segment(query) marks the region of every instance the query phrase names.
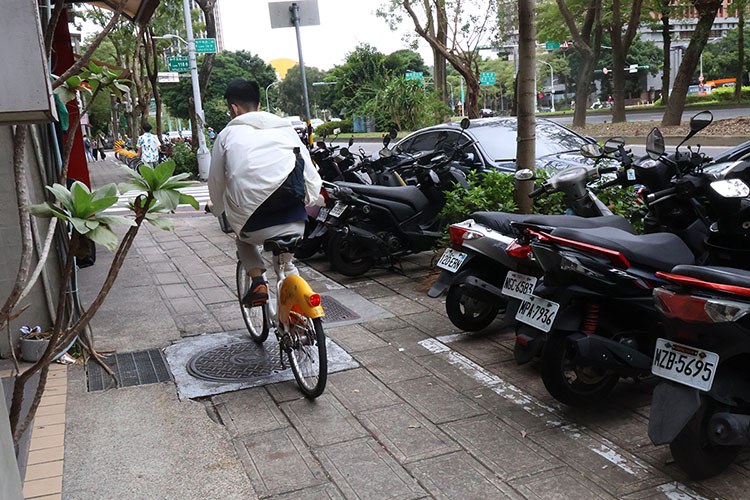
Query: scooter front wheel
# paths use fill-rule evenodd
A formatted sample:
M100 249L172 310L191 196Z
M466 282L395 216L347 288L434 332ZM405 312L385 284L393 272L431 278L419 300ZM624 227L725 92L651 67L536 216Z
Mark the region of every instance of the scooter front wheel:
M741 446L722 446L711 443L708 436L708 424L713 412L708 401L704 401L694 416L670 444L670 450L675 461L688 475L691 479L698 480L706 479L722 472L733 462L741 450Z
M454 325L458 328L465 331L478 331L483 329L490 325L496 317L500 308L499 300L482 300L466 293L466 286L463 284L455 284L450 286L446 299L446 311L449 318Z
M557 400L570 406L585 407L598 402L612 390L619 380L619 375L612 371L589 365L585 365L576 360L576 354L572 345L568 340L568 332L551 331L548 336L541 359L541 374L544 385L550 394Z

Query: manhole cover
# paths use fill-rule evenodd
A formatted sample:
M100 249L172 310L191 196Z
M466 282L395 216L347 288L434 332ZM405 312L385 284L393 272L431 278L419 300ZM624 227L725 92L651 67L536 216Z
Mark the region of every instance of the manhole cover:
M356 320L361 317L353 311L342 304L331 296L323 295L321 298L322 306L326 315L322 319L323 323L330 323Z
M194 377L209 381L222 382L235 382L244 381L252 378L276 374L283 371L280 362L278 343L268 342L262 345L250 341L230 344L203 351L194 356L187 364L188 373Z

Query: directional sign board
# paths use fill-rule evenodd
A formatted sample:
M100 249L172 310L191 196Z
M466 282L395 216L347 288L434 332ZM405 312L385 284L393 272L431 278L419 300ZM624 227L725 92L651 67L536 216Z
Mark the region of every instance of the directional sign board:
M480 74L480 85L495 85L496 80L496 76L495 72L483 72L481 73Z
M199 38L195 40L195 49L196 53L217 53L216 44L216 38Z
M190 65L188 57L181 56L168 57L168 66L170 72L185 72L190 71Z
M547 50L555 50L560 49L560 44L551 41L547 41L545 44L546 51Z
M406 80L422 80L423 78L423 73L421 72L407 72L405 75Z
M158 72L158 83L175 83L179 82L179 72Z

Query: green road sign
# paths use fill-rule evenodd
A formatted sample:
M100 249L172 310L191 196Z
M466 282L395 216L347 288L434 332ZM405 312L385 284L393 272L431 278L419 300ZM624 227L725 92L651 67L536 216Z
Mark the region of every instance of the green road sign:
M545 46L546 50L555 50L560 49L560 44L555 42L550 41L546 41L548 42L545 42Z
M421 72L407 72L405 75L406 80L411 80L415 79L418 80L422 80L423 78L423 73Z
M199 38L195 40L195 47L196 53L216 53L217 51L215 38Z
M495 72L483 72L481 73L480 74L480 85L495 85L496 80L496 76Z
M170 72L186 72L190 70L189 58L184 56L175 56L168 58L168 66Z

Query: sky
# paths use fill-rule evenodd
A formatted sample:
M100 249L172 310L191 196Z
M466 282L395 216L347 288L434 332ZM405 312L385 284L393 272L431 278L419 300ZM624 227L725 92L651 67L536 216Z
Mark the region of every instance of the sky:
M413 25L410 20L404 20L402 28L397 32L392 32L383 18L375 17L375 11L387 0L318 0L320 26L306 26L301 28L302 49L305 65L327 70L335 65L343 63L347 53L353 50L359 43L368 43L386 54L407 47L401 36L408 31L413 33ZM267 0L219 0L224 33L225 50L246 50L258 55L267 62L277 58L287 58L297 61L298 57L295 32L294 28L272 29ZM432 53L427 43L420 39L418 51L429 67L432 63Z

